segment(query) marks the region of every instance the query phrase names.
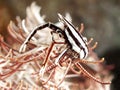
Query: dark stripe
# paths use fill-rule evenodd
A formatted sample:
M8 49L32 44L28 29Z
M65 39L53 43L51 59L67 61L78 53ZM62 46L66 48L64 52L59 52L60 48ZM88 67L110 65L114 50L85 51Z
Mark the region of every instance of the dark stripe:
M85 44L86 47L88 48L86 43L83 38L73 25L69 22L63 17L66 22L75 30L82 40Z
M83 47L84 55L84 59L86 55L87 55L84 48Z
M47 27L53 30L57 33L61 33L64 34L61 28L58 27L53 24L49 23L46 23L46 24L38 26L35 30L34 28L34 31L33 31L28 39L29 42L30 40L33 36L34 36L37 31L43 29Z
M57 33L62 33L60 34L64 35L64 31L60 28L54 25L55 24L51 24L50 23L49 28L53 30Z
M56 30L54 31L58 30L62 31L62 29L58 27L53 24L50 24L49 27L50 28L53 30Z
M82 49L84 53L84 57L82 58L85 58L86 54L86 53L85 49L81 46L81 44L78 39L74 36L70 29L68 28L67 30L69 34L73 39L78 47L80 47L81 51ZM80 36L80 35L79 34L79 36ZM86 44L85 43L85 45L86 45Z
M68 27L66 28L68 33L69 33L70 37L72 37L78 47L80 47L80 49L84 51L84 57L82 58L85 58L86 54L86 52L84 48L85 47L82 47L81 43L79 41L73 34L69 28ZM85 42L82 38L83 37L80 37L85 44L86 47L88 48ZM80 34L77 35L82 36ZM78 32L77 31L77 33L78 33ZM69 40L69 42L70 42L70 41Z
M80 37L84 43L88 50L88 47L85 41L84 40L82 35L78 32L74 26L65 19L66 21L67 22L68 22L75 31L76 33L77 31L77 33ZM71 33L72 33L72 32L71 31ZM79 40L78 39L78 41L79 41Z
M35 35L37 31L47 27L49 26L49 23L46 24L42 25L41 25L37 27L37 28L33 30L29 38L28 39L29 42L31 38Z
M69 33L70 37L72 37L76 45L82 50L83 50L84 54L84 58L83 56L84 59L86 55L86 52L84 48L82 47L80 42L79 41L73 34L69 28L67 28L67 32ZM70 42L70 41L69 40L69 42Z
M49 27L49 23L46 23L46 24L38 26L35 30L40 30L44 28Z
M66 29L70 36L71 37L72 37L78 47L80 47L80 49L83 49L83 47L82 47L80 42L78 40L73 34L69 28L67 27Z

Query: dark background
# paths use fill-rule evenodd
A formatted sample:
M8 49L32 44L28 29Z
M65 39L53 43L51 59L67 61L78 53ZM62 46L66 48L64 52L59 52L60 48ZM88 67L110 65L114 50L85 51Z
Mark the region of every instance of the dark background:
M119 90L120 86L120 0L36 0L37 5L41 6L42 8L41 13L45 15L46 15L46 21L56 22L58 21L57 17L57 13L61 13L61 14L65 15L66 12L69 12L72 17L74 25L80 27L80 23L84 23L85 27L85 30L83 34L88 37L88 39L92 37L94 38L94 43L96 40L99 44L95 51L99 56L100 57L105 57L106 61L105 64L110 65L114 65L115 68L111 70L115 77L112 82L112 89L110 90ZM0 33L5 36L7 35L6 30L7 32L7 25L9 24L10 20L13 20L14 21L16 16L20 16L22 19L26 17L26 7L32 5L30 4L34 1L32 0L0 0Z

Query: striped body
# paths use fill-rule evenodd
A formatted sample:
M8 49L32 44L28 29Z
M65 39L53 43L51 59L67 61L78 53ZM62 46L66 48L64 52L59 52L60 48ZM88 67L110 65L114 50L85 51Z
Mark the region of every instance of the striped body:
M65 29L65 33L67 41L68 41L72 48L72 49L78 53L79 53L80 57L80 59L84 59L88 56L88 52L87 41L83 39L85 38L76 30L74 26L65 19L62 15L58 14L59 15L59 19L66 25Z
M74 26L65 19L62 15L58 14L60 21L61 22L62 22L65 27L64 26L64 30L63 30L60 28L51 23L47 23L43 25L40 25L38 26L34 29L33 30L29 35L21 46L19 50L19 52L21 52L25 51L26 46L28 42L29 40L30 42L30 40L35 34L38 30L41 30L47 27L53 30L54 32L62 34L65 38L65 39L68 43L69 46L71 46L71 49L78 53L80 57L80 59L85 59L88 55L88 51L87 42L82 35L78 32Z

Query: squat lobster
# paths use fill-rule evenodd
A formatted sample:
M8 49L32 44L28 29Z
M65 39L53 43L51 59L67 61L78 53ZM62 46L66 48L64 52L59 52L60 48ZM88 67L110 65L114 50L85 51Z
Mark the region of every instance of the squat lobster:
M25 51L26 46L27 44L30 40L35 34L37 31L48 27L48 28L52 29L53 34L54 33L57 33L61 35L62 35L65 40L65 42L57 42L53 42L48 50L48 54L47 54L45 59L43 63L43 68L40 70L43 71L41 70L45 71L47 63L50 53L50 52L52 49L55 43L56 44L64 44L66 43L68 46L58 57L55 62L56 65L59 65L59 61L61 57L64 57L65 53L69 50L73 50L74 52L78 54L78 58L80 59L80 62L84 63L91 62L86 60L85 60L88 55L89 51L88 45L92 40L91 38L90 42L87 42L87 41L76 29L73 25L60 14L58 14L60 22L62 22L64 26L64 29L62 29L51 23L47 23L39 26L34 29L29 35L21 46L19 50L19 52L21 52ZM83 73L87 74L88 76L89 77L96 81L100 83L107 84L110 82L104 82L100 81L87 72L80 64L78 65L79 64L75 64L78 66L82 69ZM102 61L96 61L95 63L97 62L98 63L103 61L103 59L100 60ZM97 45L95 44L92 48L93 48ZM95 62L90 61L93 63Z
M85 59L88 55L88 48L86 39L84 39L84 37L77 31L73 25L69 22L60 14L58 14L59 18L59 19L64 25L64 30L63 30L60 28L51 23L47 23L43 25L41 25L35 28L29 35L21 46L19 50L19 52L25 51L26 46L28 42L33 37L37 31L43 29L47 27L53 30L53 32L57 33L61 35L63 35L64 38L66 43L68 44L69 48L74 50L75 52L79 53L80 59Z

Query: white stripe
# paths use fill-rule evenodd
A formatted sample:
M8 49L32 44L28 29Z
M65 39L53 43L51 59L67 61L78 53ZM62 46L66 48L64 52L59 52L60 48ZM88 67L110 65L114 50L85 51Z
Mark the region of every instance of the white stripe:
M87 57L88 54L88 47L86 46L86 41L84 41L83 36L81 34L79 35L79 33L77 33L77 30L74 28L74 26L67 21L61 14L58 14L60 20L68 26L69 30L71 30L71 32L77 40L81 45L84 48L81 50L81 48L75 42L74 38L71 35L69 35L69 31L68 30L65 30L65 33L66 33L68 39L72 46L72 49L75 50L76 52L80 54L80 58L83 59ZM81 35L81 36L80 35ZM83 50L84 49L84 50Z
M60 58L62 57L64 53L68 50L68 48L66 49L59 55L55 61L55 64L58 65L59 63Z
M76 51L77 53L81 53L80 52L81 49L78 47L73 39L69 34L67 30L65 30L67 36L70 43L71 43L72 47L72 49Z
M70 31L71 29L71 31L76 38L81 44L85 49L86 45L85 44L79 35L74 29L71 25L64 20L69 28ZM82 36L82 35L81 34L81 36Z
M68 38L70 43L71 43L72 47L73 50L75 50L76 52L79 53L80 59L83 59L86 58L86 56L88 55L88 51L86 51L87 49L85 50L85 52L84 52L84 50L81 50L81 48L78 45L76 45L75 41L73 39L69 34L67 30L65 30L66 34ZM86 52L86 53L85 53Z
M79 53L80 53L81 60L82 58L82 57L86 56L84 57L86 58L88 54L88 48L86 46L85 42L82 40L85 40L80 38L83 37L81 34L81 37L79 35L74 29L66 20L67 19L64 20L68 27L69 27L69 31L70 29L72 33L76 39L77 39L84 49L86 53L86 55L83 50L81 52L81 48L79 52L78 49L79 51L79 47L77 46L72 38L73 37L70 37L69 33L67 36L68 36L68 40L70 38L72 39L69 41L73 41L71 43L73 46L72 45L73 49L74 50ZM65 32L67 31L66 29ZM66 34L67 34L67 33L66 32ZM74 43L73 44L73 42L74 42ZM84 55L83 56L83 54L84 54Z

